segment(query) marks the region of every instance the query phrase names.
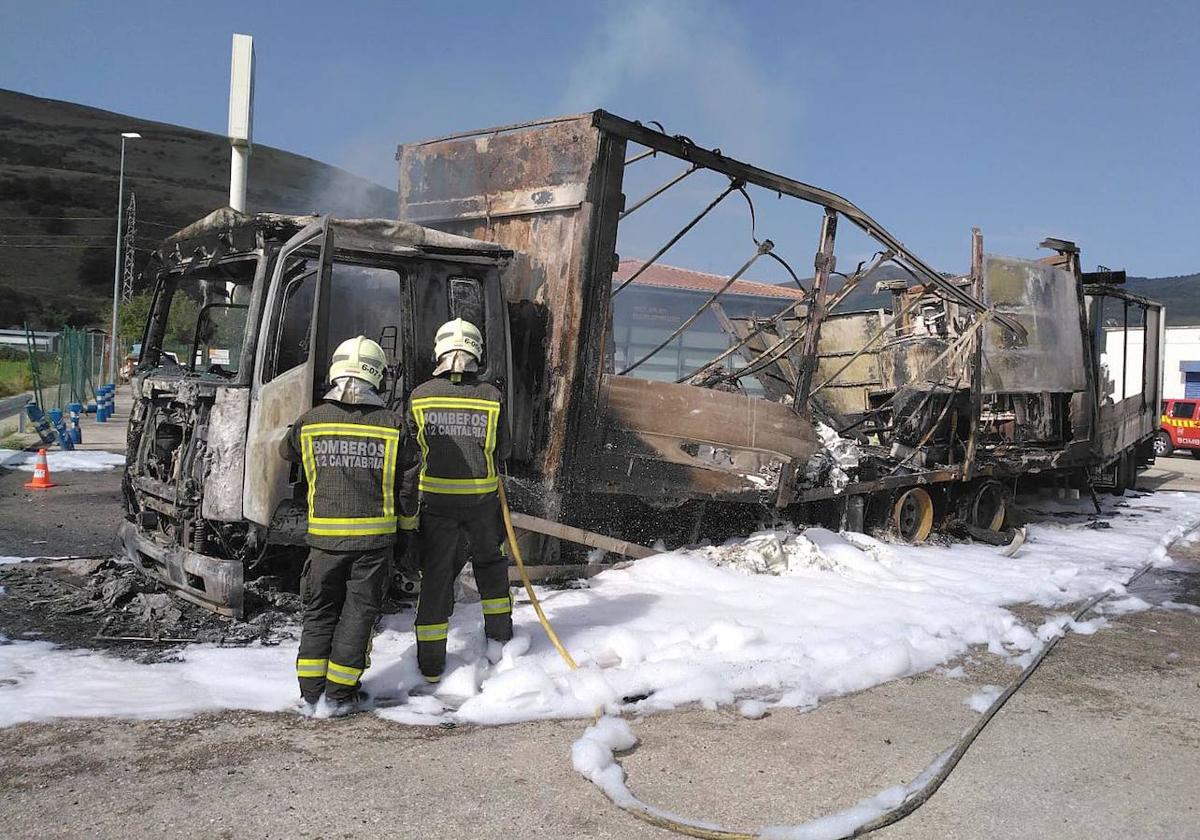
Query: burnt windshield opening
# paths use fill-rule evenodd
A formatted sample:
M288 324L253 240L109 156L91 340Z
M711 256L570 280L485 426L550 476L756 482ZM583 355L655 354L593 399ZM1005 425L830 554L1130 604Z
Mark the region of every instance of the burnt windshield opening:
M201 267L189 272L171 273L160 278L140 366L144 368L157 368L225 381L237 378L244 344L247 339L250 297L257 263L256 259L240 259Z

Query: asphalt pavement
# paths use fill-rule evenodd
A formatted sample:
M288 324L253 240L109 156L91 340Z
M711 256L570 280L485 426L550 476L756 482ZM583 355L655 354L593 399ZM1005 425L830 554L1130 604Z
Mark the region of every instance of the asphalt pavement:
M1139 476L1137 487L1144 490L1172 490L1200 492L1200 459L1195 458L1188 452L1180 451L1170 456L1158 458L1154 466L1143 472Z

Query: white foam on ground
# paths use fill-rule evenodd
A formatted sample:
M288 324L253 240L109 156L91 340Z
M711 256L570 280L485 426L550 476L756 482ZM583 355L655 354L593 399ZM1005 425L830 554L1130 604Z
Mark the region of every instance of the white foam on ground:
M82 559L75 555L50 557L44 556L0 556L0 565L28 562L55 561Z
M275 647L221 648L196 644L185 649L179 662L140 664L94 651L65 649L41 641L6 641L0 637L0 726L64 717L176 718L231 708L271 711L289 708L297 696L293 663Z
M543 633L522 593L514 614L519 637L489 662L478 604L459 604L450 628L448 670L436 694L417 696L424 683L416 667L411 611L384 618L364 685L371 694L393 702L377 714L409 725L461 722L496 724L542 719L591 718L596 711L649 713L697 703L712 708L753 700L770 707L811 708L822 700L951 663L974 645L1019 664L1067 626L1068 615L1055 616L1040 627L1026 627L1005 605L1031 602L1053 609L1111 590L1124 597L1122 582L1148 557L1164 557L1166 545L1200 517L1200 496L1157 493L1152 500L1133 500L1105 531L1089 530L1083 504L1056 508L1078 512L1078 517L1030 525L1028 542L1018 557L1008 558L989 545L905 546L814 528L802 533L767 531L726 547L664 553L595 576L585 588L540 590L547 615L581 668L570 673ZM292 671L297 645L221 649L208 645L184 645L178 662L143 665L91 651L65 651L39 641L0 643L0 725L70 716L164 717L223 709L289 710L297 693Z
M124 455L102 451L86 451L80 450L64 451L55 449L47 451L47 461L52 479L55 472L101 472L125 466L126 459ZM32 473L36 467L37 452L0 449L0 468L16 469Z
M1194 604L1171 601L1164 601L1161 606L1163 609L1200 614L1200 606Z
M1004 690L999 686L989 684L981 687L979 691L967 698L964 703L973 710L981 714L987 710Z

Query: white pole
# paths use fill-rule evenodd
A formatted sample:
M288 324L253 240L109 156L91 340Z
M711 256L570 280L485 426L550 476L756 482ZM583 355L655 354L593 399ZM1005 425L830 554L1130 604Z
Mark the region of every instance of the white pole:
M110 342L110 352L109 381L115 383L117 376L116 347L118 324L118 314L120 295L121 251L123 200L123 180L125 153L126 134L122 134L119 175L119 191L117 207L117 227L114 269L114 282Z
M250 153L250 146L234 140L231 144L232 153L231 160L231 172L229 206L239 212L245 212L246 202L248 166Z
M234 211L245 212L248 168L252 145L253 100L254 88L254 54L252 37L244 34L233 34L232 42L230 81L228 136L231 143L231 159L229 205Z

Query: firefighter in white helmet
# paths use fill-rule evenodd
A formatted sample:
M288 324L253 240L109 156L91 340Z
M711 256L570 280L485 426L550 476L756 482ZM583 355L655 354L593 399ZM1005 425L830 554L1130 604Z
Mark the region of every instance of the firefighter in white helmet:
M415 623L419 667L427 683L437 683L445 667L448 624L453 607L453 581L465 563L464 548L468 548L482 605L485 634L489 640L504 642L512 638L512 610L498 496L499 464L507 454L507 439L500 390L479 378L484 359L484 341L478 327L458 317L436 330L433 378L412 391L407 419L411 436L419 443L421 459L419 528L421 591Z
M335 716L355 710L366 699L359 682L368 664L371 639L390 580L390 566L398 528L410 531L416 527L416 451L407 444L402 415L387 409L378 391L388 361L380 345L361 335L342 342L334 352L329 373L330 388L321 402L298 419L282 443L283 457L302 465L307 485L307 542L310 548L302 579L303 625L296 669L305 712L313 712L323 693Z

